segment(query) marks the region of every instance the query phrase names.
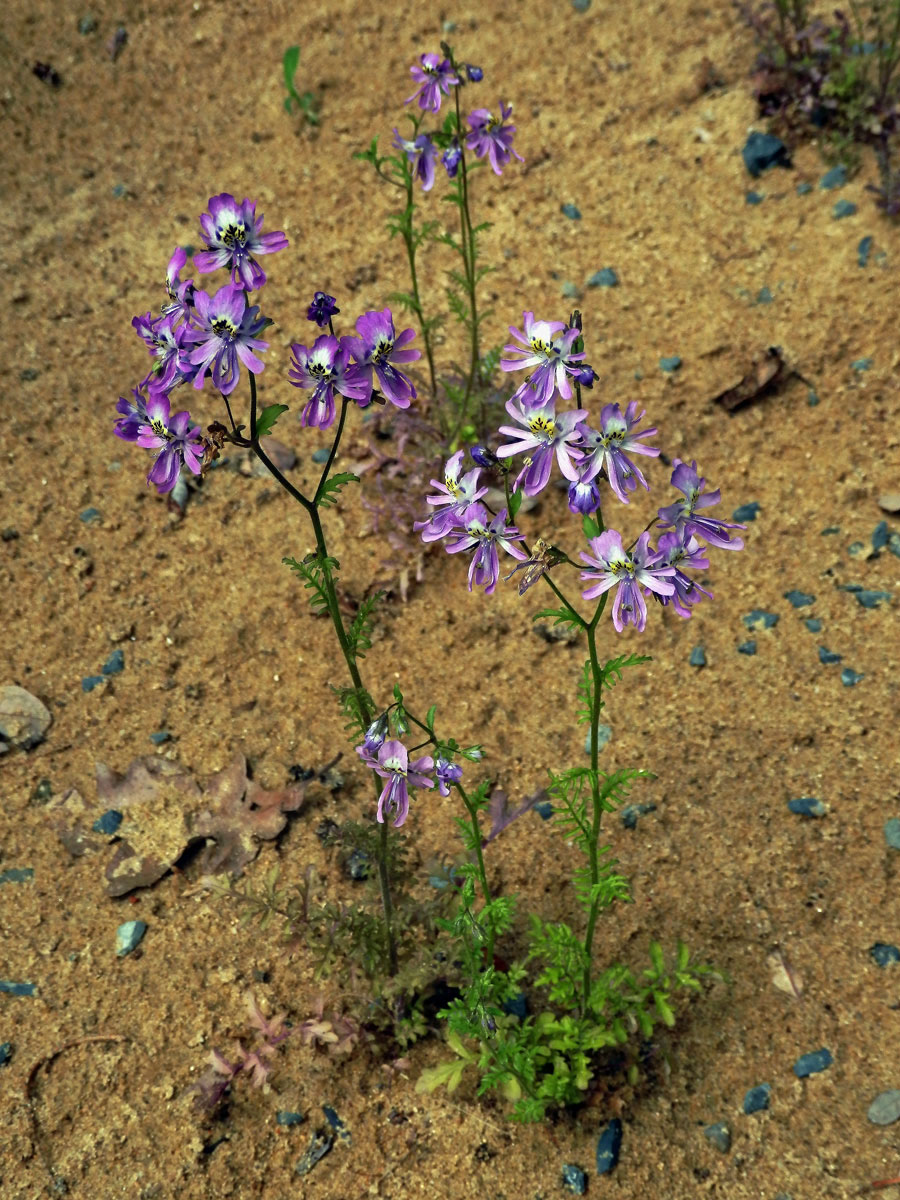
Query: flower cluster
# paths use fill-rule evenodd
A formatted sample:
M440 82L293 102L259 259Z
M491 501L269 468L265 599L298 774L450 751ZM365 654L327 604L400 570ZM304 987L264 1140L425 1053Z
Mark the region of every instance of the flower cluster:
M388 738L389 726L387 714L383 714L370 725L361 744L355 748L362 761L376 772L386 782L379 799L376 816L379 823L383 823L392 815L395 828L403 825L409 813L409 788L434 788L436 784L440 795L449 796L450 786L462 780L462 767L440 753L435 760L427 754L411 761L407 747L399 739ZM476 747L463 753L474 759Z
M487 595L494 591L499 573L498 546L520 561L507 578L524 569L520 594L561 562L577 566L566 554L540 540L531 552L522 552L523 535L507 521L507 506L495 515L481 501L488 488L478 486L481 469L498 469L505 477L507 495L537 497L549 484L554 461L567 484L570 511L582 517L591 551L580 551L584 600L594 600L615 588L611 617L619 633L628 623L643 632L647 616L646 598L652 596L684 618L703 597L712 595L685 572L708 568L707 548L740 550L744 543L729 531L745 527L713 518L705 511L720 501L720 491L708 492L695 464L674 460L671 482L684 498L660 508L654 525L662 532L654 549L647 529L627 548L619 531L603 528L600 485L605 481L613 495L625 505L638 485L649 491L649 484L634 460L636 456L657 457L661 451L645 441L657 433L656 427L639 428L645 414L636 403L603 405L595 424L586 408L557 409L559 402L581 397L581 387L592 387L596 374L584 362L579 315L571 323L536 320L532 311L523 312L523 330L509 326L515 342L506 346L500 364L504 371L528 370L528 375L505 405L516 424L500 426L496 452L483 445L471 448L475 468L461 475L464 453L459 450L446 464L444 483L432 479L436 492L426 500L437 511L414 526L425 541L444 540L446 552L474 551L469 569L469 587L484 586Z

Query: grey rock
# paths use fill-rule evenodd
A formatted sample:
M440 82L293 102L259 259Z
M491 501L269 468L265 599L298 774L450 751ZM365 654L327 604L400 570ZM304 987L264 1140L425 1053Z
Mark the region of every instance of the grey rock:
M900 1089L893 1089L881 1093L874 1098L867 1111L867 1117L871 1123L881 1126L885 1126L893 1123L900 1118Z

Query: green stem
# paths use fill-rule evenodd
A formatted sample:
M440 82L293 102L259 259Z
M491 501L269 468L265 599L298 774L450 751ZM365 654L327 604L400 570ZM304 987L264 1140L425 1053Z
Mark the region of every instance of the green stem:
M599 781L599 718L603 703L601 693L601 673L596 647L596 632L595 619L587 627L589 653L593 683L591 713L591 777L592 811L590 843L588 847L592 889L599 881L599 864L598 845L602 815ZM585 962L582 989L581 1016L585 1017L590 997L592 978L592 947L599 907L596 897L590 907L584 942ZM598 611L604 607L602 601Z
M461 156L460 160L461 198L461 233L464 256L470 312L471 362L464 399L464 413L467 412L469 400L474 383L480 357L479 340L479 323L477 310L475 268L476 249L469 205L468 174L464 143L462 139L462 126L459 93L460 89L456 88L455 95L457 126L457 134L460 139Z
M477 807L470 799L467 793L458 781L455 785L462 798L472 823L473 840L475 845L479 877L486 907L491 903L491 893L487 879L482 847L482 839ZM493 962L495 936L493 921L489 919L486 952L486 965L491 966Z
M335 584L328 563L327 545L318 509L319 500L342 435L348 401L344 399L337 428L330 455L312 500L308 498L286 479L262 449L257 432L257 394L254 374L249 373L251 397L250 416L250 444L253 451L275 479L305 510L312 524L324 584L327 608L356 694L359 711L366 725L372 724L373 716L367 698L368 694L361 677L353 650L350 645L341 615ZM378 860L379 874L387 935L390 975L395 975L397 968L397 950L393 927L393 908L387 868L387 836L388 826L386 822L381 825ZM374 784L376 794L380 791L376 778Z
M415 207L412 174L407 163L406 170L406 186L408 219L403 221L403 238L406 246L415 311L421 327L429 369L432 399L436 393L436 378L430 330L425 318L419 291L416 264L416 243L412 225Z

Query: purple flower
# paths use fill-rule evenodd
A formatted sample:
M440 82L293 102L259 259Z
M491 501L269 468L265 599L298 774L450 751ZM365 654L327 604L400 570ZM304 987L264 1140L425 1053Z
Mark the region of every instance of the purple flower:
M151 385L153 390L168 391L185 377L191 377L193 373L190 363L189 330L184 325L176 327L176 319L173 315L155 317L148 311L145 315L133 317L132 326L147 346L154 360L150 371L139 386Z
M305 426L315 426L326 430L333 423L335 415L335 391L350 399L360 400L366 397L367 389L366 380L359 375L358 368L349 365L350 348L343 344L348 338L340 340L328 333L317 337L311 350L298 343L292 344L291 349L294 358L289 369L289 378L293 386L305 389L313 389L313 393L302 414L301 423Z
M236 388L239 377L239 362L256 375L264 369L264 364L252 351L268 349L268 344L255 336L265 328L266 320L258 317L258 306L248 306L245 290L232 284L221 287L212 299L205 291L195 290L194 299L198 328L189 329L186 336L197 346L190 355L190 362L198 367L193 386L198 389L203 387L207 372L211 372L214 386L226 396Z
M477 445L470 448L470 456L478 466L490 469L496 468L501 465L497 455L486 446L482 445Z
M410 379L393 364L404 364L421 358L420 350L401 348L414 338L415 332L411 327L396 335L390 308L380 311L369 311L357 319L355 327L359 336L343 338L341 343L348 345L359 368L360 374L367 382L367 388L362 405L370 401L374 385L372 380L373 370L384 396L399 408L407 408L417 393Z
M637 433L632 432L645 415L644 411L637 413L638 403L633 401L628 404L624 417L618 404L606 404L601 411L600 432L583 423L579 427L586 453L585 470L582 478L586 481L594 479L603 469L615 495L624 503L628 503L628 493L636 489L638 482L649 492L649 485L641 471L629 458L626 453L656 457L659 453L659 448L642 445L642 439L655 435L658 429L652 427Z
M570 484L568 491L568 506L571 512L577 515L589 515L593 513L600 507L601 501L599 489L594 481L587 478L583 473L580 479Z
M617 587L613 608L613 624L620 633L626 624L632 623L639 632L643 632L646 622L646 607L642 587L663 596L670 596L676 590L671 578L675 573L674 567L657 565L660 557L649 549L649 532L642 533L631 553L623 550L621 536L616 530L608 530L596 537L589 540L594 556L582 551L580 555L590 568L581 572L581 578L599 580L582 592L583 599L593 599L612 588Z
M582 363L577 370L573 373L573 377L580 386L585 388L592 389L597 376L596 372L588 365Z
M226 192L209 198L209 212L200 216L201 232L209 248L195 255L193 264L202 275L222 267L230 267L233 285L240 279L242 288L255 291L266 283L266 275L252 256L276 252L289 246L284 232L261 233L263 217L255 217L255 204L246 198L239 206L234 197Z
M365 733L363 743L355 749L361 757L367 759L377 754L384 742L388 732L389 726L387 713L384 713L371 723Z
M721 549L739 550L743 548L743 541L738 537L732 538L724 531L731 529L745 529L746 525L724 522L712 517L697 516L697 511L713 506L720 502L720 489L703 495L706 480L698 476L695 460L690 465L676 458L671 484L684 493L685 499L659 509L659 516L663 526L672 526L679 535L685 533L692 534Z
M462 156L462 150L455 136L441 158L441 163L445 167L448 177L452 179L456 177Z
M439 112L442 101L442 93L449 97L451 85L457 85L460 81L448 59L441 60L438 55L429 53L420 55L421 66L415 65L410 68L414 81L421 86L403 103L409 103L418 98L419 107L424 111Z
M500 360L501 369L508 372L525 368L535 368L513 397L521 399L530 407L538 407L550 401L556 388L564 399L571 399L572 391L568 376L577 374L581 369L577 364L585 357L585 352L572 353L572 347L581 333L577 328L568 328L561 322L535 321L533 312L526 310L523 314L524 332L515 327L509 326L510 332L522 345L507 344L504 348L505 352L519 357Z
M483 78L483 69L472 64L465 64L466 75L469 82L476 83L480 82Z
M324 328L334 316L341 311L336 305L335 298L321 291L317 291L307 311L307 320L316 323L319 327Z
M675 590L671 597L657 595L657 600L664 605L671 603L676 613L683 618L691 617L690 606L699 602L703 596L712 599L714 595L683 573L682 566L698 569L708 569L709 562L705 555L705 549L691 534L668 532L661 535L658 542L659 561L676 569L673 578Z
M446 546L448 553L454 553L475 548L468 574L469 590L475 585L485 587L485 594L490 595L495 590L499 575L499 564L498 545L511 555L521 561L527 560L527 555L513 543L524 538L516 528L505 524L507 513L505 508L489 523L489 515L482 503L473 503L463 515L464 530L457 541Z
M182 247L178 246L173 253L167 266L166 279L166 290L170 302L162 307L162 315L176 318L189 319L193 300L193 284L192 280L181 282L180 273L187 261L187 253Z
M459 525L466 510L487 492L487 487L477 487L480 468L468 472L460 479L459 472L465 451L459 450L446 462L443 483L434 479L430 483L437 489L436 494L426 497L427 503L442 510L434 513L428 520L414 523L414 531L422 531L423 541L429 542L437 540Z
M512 112L512 107L500 101L501 116L497 119L486 109L476 109L469 114L468 119L471 130L466 139L466 144L479 159L487 155L492 168L497 175L502 174L502 167L506 165L512 155L520 161L524 161L519 154L512 149L512 136L516 130L516 126L504 124Z
M579 477L575 462L582 454L572 446L578 439L576 425L587 415L587 410L573 410L560 415L555 414L555 404L552 399L539 408L527 409L517 406L513 397L506 404L506 411L523 426L524 430L509 426L501 426L499 432L516 438L514 442L498 447L497 454L501 458L524 452L529 455L515 482L515 487L523 486L525 494L530 496L538 494L548 484L553 457L555 453L562 474L575 483Z
M438 756L434 764L436 778L440 795L445 797L450 794L450 785L461 780L463 773L461 766L453 763L442 756Z
M147 410L147 399L140 386L132 388L133 402L121 396L116 406L116 411L122 415L116 420L114 432L116 436L128 441L136 442L143 426L148 424L150 420Z
M168 396L162 393L152 393L146 404L147 423L143 425L136 439L137 445L158 451L153 466L147 476L148 484L153 483L161 495L174 489L183 463L195 475L200 473L204 448L200 439L200 426L191 427L189 413L183 410L170 418L170 405Z
M423 191L427 192L432 189L435 179L435 173L437 157L437 150L430 136L426 134L420 134L412 141L403 138L395 127L394 132L394 144L395 148L406 153L410 162L415 161L413 176L422 181Z
M383 824L387 815L396 814L393 824L396 828L402 826L407 817L409 806L408 787L433 788L435 782L424 773L433 770L433 759L424 755L410 764L407 749L400 741L391 739L383 742L378 752L377 759L371 754L363 753L363 746L357 747L357 751L366 763L382 778L388 781L381 793L377 809L377 821Z

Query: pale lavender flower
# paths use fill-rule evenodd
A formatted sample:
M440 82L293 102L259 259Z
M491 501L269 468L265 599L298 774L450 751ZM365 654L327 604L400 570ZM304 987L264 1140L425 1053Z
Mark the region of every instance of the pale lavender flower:
M435 479L430 480L437 493L426 497L427 504L443 511L435 511L428 520L414 522L413 530L422 532L423 541L430 542L439 539L460 523L467 508L481 498L488 491L487 487L477 488L480 468L473 469L460 478L460 470L465 450L459 450L445 463L443 483Z
M450 87L460 82L449 60L440 58L437 54L427 53L420 56L421 66L413 65L410 70L414 80L420 86L404 103L409 103L417 99L421 110L437 113L440 109L443 95L450 96Z
M384 742L389 729L388 714L384 713L374 720L366 730L363 743L356 748L356 752L364 759L368 759L377 754Z
M642 440L658 433L654 426L635 434L634 429L646 414L643 410L638 414L638 404L634 400L628 404L624 417L618 404L607 404L602 408L599 431L583 423L578 427L586 454L583 477L584 481L593 480L603 469L614 493L624 503L628 503L628 493L635 490L639 482L649 492L649 485L641 471L627 455L636 454L654 457L660 454L659 448L642 445Z
M506 404L506 411L525 428L501 426L499 432L514 437L516 441L498 447L497 453L502 459L522 452L529 455L515 482L515 487L523 486L525 494L530 496L538 494L548 484L553 457L555 453L562 474L571 481L578 481L579 475L575 462L581 458L581 452L573 447L579 436L575 426L587 415L587 410L572 410L557 416L553 399L540 407L529 409L517 406L513 397Z
M266 327L266 320L258 317L259 307L248 305L245 291L241 287L231 284L223 286L212 298L203 290L195 290L194 301L198 328L189 329L186 336L197 345L190 355L190 362L198 369L192 385L202 389L207 373L211 373L214 386L225 395L231 394L239 379L239 362L255 375L263 371L265 365L252 351L268 349L268 344L255 336Z
M189 330L183 325L176 327L176 318L171 315L155 317L149 312L133 318L132 326L147 346L154 360L150 371L139 386L143 387L149 384L153 390L168 391L186 377L191 377L193 373L190 361Z
M427 192L432 189L435 179L435 173L437 158L437 150L430 136L426 134L420 134L412 141L403 138L395 127L394 132L394 145L396 149L406 153L410 162L414 164L413 175L422 182L423 191Z
M508 344L504 348L504 352L518 357L501 359L500 366L506 372L530 368L535 368L513 396L531 407L539 407L552 399L555 388L565 400L572 397L572 389L568 378L580 372L579 362L585 358L585 352L573 352L572 348L580 335L578 328L567 328L563 322L535 321L533 312L525 311L523 315L524 332L513 326L509 327L510 332L521 345Z
M177 246L168 263L166 275L166 289L169 301L162 309L163 315L174 318L190 319L193 300L193 280L181 281L180 274L187 261L187 253L182 247Z
M136 442L141 432L143 426L147 425L150 420L147 410L148 397L143 394L142 386L132 388L133 400L129 400L124 397L120 397L116 405L116 411L121 415L116 421L114 431L115 435L127 441Z
M495 590L499 575L499 564L498 545L517 560L526 561L528 556L514 543L524 537L515 527L506 525L507 509L502 509L491 521L487 511L482 503L474 503L465 512L462 519L464 528L455 542L446 544L448 554L475 549L468 572L469 592L476 585L485 587L485 594L490 595Z
M457 174L462 156L462 150L455 136L441 157L441 162L445 169L449 178L454 179Z
M288 247L286 235L281 231L262 234L263 217L255 215L255 204L246 198L239 205L231 194L223 193L209 198L209 212L200 216L201 232L209 247L194 256L194 267L203 275L224 266L230 268L233 285L239 282L245 290L256 290L266 283L266 275L253 256L276 252Z
M629 622L641 633L645 627L647 610L642 588L663 596L672 596L675 591L673 566L659 566L659 556L649 548L649 532L645 531L638 540L631 553L623 549L621 536L616 530L608 530L596 537L589 540L593 556L583 551L579 554L590 568L581 572L582 580L598 580L582 592L583 599L594 599L613 587L617 588L613 606L613 623L619 633Z
M568 491L568 506L571 512L577 515L588 515L593 513L600 507L601 501L600 493L595 481L582 474L578 480L570 484Z
M690 606L700 602L703 596L713 599L713 594L688 577L681 568L707 569L710 563L705 556L706 550L693 536L684 532L680 534L675 532L662 533L658 541L659 562L675 568L675 573L672 579L676 589L671 596L656 595L657 600L664 605L671 603L676 613L683 618L689 618L691 614Z
M387 399L400 408L408 408L410 401L416 397L416 390L410 379L393 364L413 362L421 357L419 349L403 349L416 335L411 327L395 335L391 309L379 311L369 311L357 319L355 327L359 336L343 338L342 343L347 343L359 368L360 374L367 382L366 396L360 403L364 405L370 400L374 386L373 371L379 387Z
M146 404L147 423L142 426L136 440L137 444L145 448L158 450L155 461L147 477L148 484L153 483L160 494L171 491L177 482L181 466L185 464L194 475L200 474L204 450L199 426L191 426L190 414L184 410L170 417L170 404L168 396L162 393L152 393Z
M450 794L450 785L458 782L462 779L463 771L461 766L453 763L442 756L437 756L434 765L439 794L445 797Z
M746 525L721 521L715 518L696 515L697 511L713 506L720 502L720 489L704 494L706 479L698 476L695 460L691 464L675 459L671 484L684 493L685 499L659 509L659 516L663 527L672 526L676 532L692 534L721 549L738 550L743 549L743 541L738 537L730 538L726 531L730 529L745 529Z
M301 419L303 425L326 429L333 423L335 415L335 392L358 401L365 398L368 386L355 367L350 365L350 348L331 335L323 334L316 339L311 350L298 343L291 344L293 359L290 365L289 380L293 386L314 391L304 410Z
M468 119L471 131L466 138L466 144L479 159L487 155L494 173L501 176L503 166L507 165L512 155L523 163L522 157L512 149L512 137L516 130L516 125L504 125L511 114L513 106L504 104L501 100L500 105L501 117L494 117L488 109L476 109L469 114Z
M425 773L433 770L434 765L431 756L423 756L410 763L407 748L398 740L390 739L383 742L378 751L377 757L363 752L363 747L357 747L357 751L365 762L382 778L388 781L379 798L376 817L379 823L384 823L387 816L396 815L392 824L396 827L402 826L408 814L409 804L408 788L434 788L434 781Z

